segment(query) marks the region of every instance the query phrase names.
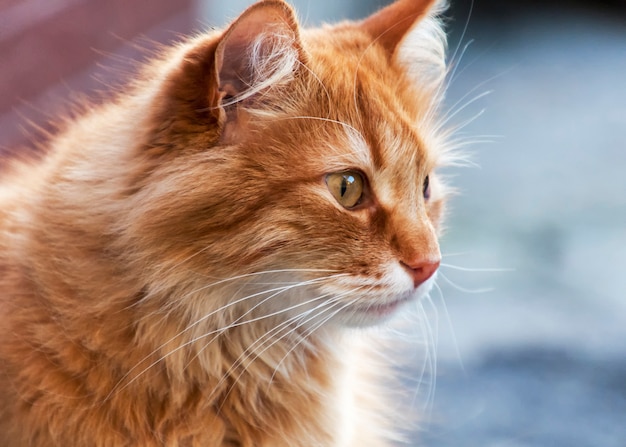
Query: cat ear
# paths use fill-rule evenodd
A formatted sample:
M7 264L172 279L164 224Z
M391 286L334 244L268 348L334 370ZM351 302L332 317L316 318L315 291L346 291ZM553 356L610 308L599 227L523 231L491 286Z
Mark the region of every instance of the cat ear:
M437 17L445 7L445 1L437 0L398 0L361 22L360 26L378 43L383 46L391 58L406 68L410 75L419 80L421 85L437 87L446 75L445 61L446 43L445 34L440 22Z
M398 0L379 11L363 21L361 25L369 34L391 54L394 54L401 42L408 37L412 28L423 18L427 15L437 0Z
M267 87L289 81L293 76L300 62L303 62L304 54L300 41L299 28L293 9L282 0L265 0L254 4L240 15L225 32L216 50L215 59L217 91L221 105L227 104L234 99L240 101L253 96Z
M178 65L163 84L163 91L158 96L159 106L154 108L154 122L157 127L153 133L153 140L150 144L158 148L172 145L172 140L188 146L204 147L213 144L219 137L226 141L240 129L238 107L227 107L235 103L250 106L262 104L255 101L274 86L284 86L294 78L300 64L306 62L300 39L298 24L292 9L283 0L262 0L247 9L216 40L211 37L193 41Z

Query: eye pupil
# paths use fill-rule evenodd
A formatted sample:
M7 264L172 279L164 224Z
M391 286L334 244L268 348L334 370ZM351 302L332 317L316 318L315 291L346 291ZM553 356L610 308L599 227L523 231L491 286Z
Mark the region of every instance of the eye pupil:
M358 205L361 201L364 189L364 183L363 176L359 173L355 171L346 171L328 174L326 177L326 183L331 193L338 202L347 209L351 209Z
M341 197L344 197L346 193L348 186L348 180L347 176L343 176L341 185L341 189L340 193ZM351 181L350 183L352 183Z

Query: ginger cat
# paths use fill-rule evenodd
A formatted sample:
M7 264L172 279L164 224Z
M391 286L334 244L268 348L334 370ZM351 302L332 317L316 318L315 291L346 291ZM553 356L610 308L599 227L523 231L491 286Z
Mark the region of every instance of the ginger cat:
M364 20L302 30L291 7L281 0L262 0L243 12L228 28L189 39L147 65L136 80L108 102L66 122L48 142L42 160L5 160L0 184L0 443L4 447L236 446L240 447L387 446L399 438L397 405L388 403L385 389L391 373L373 357L375 334L364 328L384 322L407 302L428 294L441 258L437 238L447 191L434 170L449 159L438 115L445 74L445 40L437 15L442 7L432 0L399 0Z

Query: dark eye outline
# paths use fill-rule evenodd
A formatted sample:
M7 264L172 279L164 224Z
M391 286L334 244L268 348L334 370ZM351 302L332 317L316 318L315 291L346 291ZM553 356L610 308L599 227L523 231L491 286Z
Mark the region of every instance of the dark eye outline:
M344 171L339 171L330 173L325 176L325 182L331 193L336 201L347 210L354 210L359 208L363 203L365 199L366 195L367 185L368 185L367 178L361 171L353 169L349 169ZM341 203L341 202L333 193L331 188L329 184L329 179L336 175L349 175L360 178L361 188L361 193L357 201L351 206L347 206Z
M422 189L424 200L429 200L431 195L430 184L429 175L427 175L424 180L423 185L423 191Z

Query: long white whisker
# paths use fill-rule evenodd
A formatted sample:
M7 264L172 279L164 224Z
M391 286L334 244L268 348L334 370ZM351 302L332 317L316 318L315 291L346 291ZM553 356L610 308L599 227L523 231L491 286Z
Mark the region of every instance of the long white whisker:
M241 317L235 322L228 325L203 334L188 341L170 351L153 362L142 370L137 375L120 389L123 389L129 386L137 380L141 376L158 364L167 358L187 347L203 339L212 335L215 336L205 345L204 349L226 331L235 327L242 326L253 322L262 320L288 311L308 303L309 302L305 302L274 312L274 313L241 322ZM183 333L189 329L188 327L186 330L178 334L168 342L162 345L149 355L153 355ZM121 383L135 368L133 368L117 383ZM141 360L137 365L137 367L150 357L148 356ZM116 389L114 388L109 396ZM194 358L198 356L198 353Z
M484 97L489 95L493 92L489 90L484 92L477 95L458 108L454 109L450 109L454 111L452 113L448 113L438 125L437 131L446 126L450 121L452 119L472 104ZM476 116L472 118L470 122L474 120L485 112L481 110ZM464 100L465 97L455 103L458 104L462 100ZM463 127L464 127L468 124L464 124Z
M482 81L468 91L451 106L449 107L447 112L438 123L436 130L441 131L450 121L454 117L469 106L478 100L492 93L492 90L488 90L472 98L460 107L458 107L461 103L478 89L509 72L512 68L505 70ZM482 110L462 125L454 127L454 131L457 132L461 129L466 126L477 118L484 112Z
M216 387L216 390L229 376L229 375L235 368L240 366L254 354L254 359L258 359L265 352L286 337L294 333L298 328L314 319L319 317L319 314L314 313L315 310L322 308L322 313L337 302L338 298L335 298L327 302L321 304L315 308L307 311L296 318L291 320L301 319L300 320L297 325L289 331L282 335L277 339L273 340L269 345L264 347L260 352L255 353L249 349L247 354L245 351L224 375ZM245 371L245 367L235 379L229 390L224 398L224 402ZM262 337L263 341L262 345L268 341L268 336L274 331L270 331ZM296 346L304 340L301 338L296 345ZM308 318L305 318L312 313L313 315Z
M352 299L336 310L331 314L323 319L307 331L298 341L283 357L276 366L268 384L268 389L271 384L278 370L287 357L303 342L314 332L344 309L352 305L358 300ZM337 298L334 302L322 311L326 311L333 308L339 302ZM321 312L313 317L317 318L321 316Z
M147 355L131 369L126 372L111 391L105 400L109 398L119 387L124 380L144 362L177 338L183 335L215 314L222 311L231 306L236 304L267 293L273 293L270 297L264 299L263 302L284 292L300 286L312 284L337 277L344 276L344 274L337 274L305 281L290 285L260 292L242 298L219 308L213 311L189 325L183 330L162 344ZM146 372L167 357L172 355L191 343L187 342L170 352L165 356L153 362L129 382L122 389L127 387L135 381ZM248 314L252 310L249 310L244 316Z
M472 0L470 4L470 8L460 37L457 45L450 59L452 61L456 61L456 58L462 43L466 35L468 29L474 6L474 1ZM467 48L472 42L471 40L466 44L465 44L463 49L459 56L458 63L454 66L458 66L463 57ZM450 80L453 81L456 69L451 73Z
M466 371L465 366L460 352L459 347L458 341L452 320L445 301L441 287L435 282L434 286L439 293L440 302L443 307L447 325L451 335L453 344L454 345L455 353L462 371L465 375Z
M207 347L220 335L226 331L235 327L241 326L273 317L290 311L327 297L329 295L322 295L303 302L287 307L277 311L254 318L250 320L241 321L243 317L249 314L252 309L247 311L246 313L241 316L234 322L227 326L203 335L188 343L194 343L210 335L217 334L210 341L206 343L204 347L198 352L194 358L197 358L202 352ZM299 316L310 312L308 309ZM255 345L258 341L252 344L249 348Z
M470 46L475 42L472 38L464 45L462 50L459 56L458 60L456 60L456 53L461 45L461 41L460 41L453 55L450 59L450 66L452 69L448 74L448 85L452 84L456 80L458 76L463 73L467 66L466 66L459 72L457 77L457 71L461 64L461 62L466 52Z
M213 390L207 398L211 399L221 386L231 375L236 369L243 365L246 360L250 358L253 354L252 350L257 348L257 344L264 345L269 337L270 340L272 336L277 335L287 329L295 322L299 322L309 314L309 311L305 311L284 321L265 333L262 337L260 337L250 346L234 361L215 386L213 386ZM224 397L224 402L234 387L245 371L245 366L244 369L235 379ZM290 329L286 334L293 333ZM221 404L218 410L218 414L221 409ZM286 335L283 335L279 338L281 339ZM259 353L255 358L258 358Z
M445 263L441 263L440 266L442 267L449 268L455 270L467 272L514 272L516 269L508 268L469 268Z
M291 320L302 320L289 332L283 335L279 338L275 340L269 345L255 355L255 359L259 357L270 348L303 325L320 316L314 312L321 308L323 313L325 307L329 307L339 300L339 296L322 303L313 308L306 311ZM245 356L239 364L251 357L253 353L250 349L255 346L260 340L262 345L268 341L267 336L271 334L268 332L248 349L249 353ZM315 300L327 297L329 295L323 295L314 299ZM311 314L313 315L310 318L304 319L306 317ZM235 382L241 377L241 373L235 381Z
M336 270L322 269L277 269L275 270L268 270L237 275L231 277L219 279L212 283L204 285L199 289L189 292L177 300L179 302L200 291L215 287L226 283L258 276L285 273L336 273ZM193 272L194 274L208 278L213 278L211 277L197 272ZM136 307L141 301L134 303L128 307ZM182 260L178 265L180 265L186 261ZM192 255L186 259L190 259L195 255ZM197 254L203 251L201 249Z
M149 355L152 355L163 347L171 342L176 338L182 335L200 324L215 315L224 311L233 306L245 301L270 293L274 293L278 294L289 289L303 285L308 285L318 281L339 276L343 276L345 274L341 274L337 275L331 275L326 277L318 278L304 282L292 283L275 288L261 291L241 298L216 309L197 320L182 331L159 347ZM226 280L222 280L217 282L200 288L186 294L177 300L179 303L193 294L200 292L216 285L226 282ZM239 275L238 279L239 279L251 276L252 275ZM235 292L235 296L239 292ZM163 318L167 318L166 314ZM267 301L266 298L263 302ZM273 294L270 298L274 296Z
M495 290L493 287L488 288L470 289L459 286L448 278L442 273L440 271L438 275L454 288L464 293L473 294L480 294L492 292Z
M429 410L429 417L433 407L436 389L437 369L437 357L439 341L439 312L432 302L429 294L423 301L423 304L430 303L434 316L434 329L430 322L430 319L426 318L424 322L426 324L430 338L430 347L428 350L428 362L430 370L430 379L426 400L424 406L424 410Z
M458 139L461 139L461 131L471 124L479 118L485 113L485 109L481 109L473 115L468 118L467 119L456 124L447 130L447 132L456 136L456 139L451 140L455 145L458 149L459 145ZM446 125L446 122L438 124L440 129ZM468 142L468 139L463 140Z
M284 273L337 273L337 270L327 269L277 269L273 270L267 270L243 274L221 279L213 283L206 286L206 287L210 287L238 280L243 279L265 275L277 274ZM211 278L210 276L199 274L201 273L193 272L198 275L208 277L206 278Z
M428 372L430 372L431 382L429 382L429 388L426 397L426 401L424 405L425 410L430 404L433 395L432 386L432 382L436 369L436 342L433 334L433 330L423 305L421 301L419 307L422 316L420 325L422 334L428 342L426 344L426 355L419 376L416 389L414 393L414 399L411 405L415 405L415 400L419 394Z
M317 81L324 91L326 95L328 102L329 106L332 105L333 101L332 101L330 93L325 85L316 73L307 66L304 64L300 62L300 65L304 67ZM330 108L327 113L327 118L329 117L331 113Z
M259 357L270 348L287 336L292 334L296 330L316 317L315 311L321 308L327 307L334 300L328 300L330 301L320 303L312 309L308 309L300 314L296 315L285 322L277 326L273 329L267 332L250 346L248 348L239 358L229 370L226 375L239 365L243 364L244 361L248 359L254 354L255 359ZM272 338L267 338L271 335L278 335L271 333L275 332L275 329L287 323L286 327L299 320L298 324L287 333L282 335L280 338L273 340L271 344L265 347L259 352L255 353L254 351L257 347L261 347L267 343ZM308 301L308 302L325 298L329 295L323 295ZM305 318L313 313L313 316L305 320ZM241 373L238 377L241 377Z
M285 120L303 119L312 120L316 120L330 123L337 124L344 126L352 130L358 134L361 134L356 128L349 124L342 121L337 120L329 118L318 117L305 115L300 116L293 116L287 117L275 118L276 121Z
M251 308L245 313L239 317L237 321L249 314L255 309L272 298L278 295L295 288L313 284L342 276L346 276L346 274L338 274L336 275L332 275L320 278L316 278L277 288L266 290L252 294L221 307L211 312L195 322L186 329L184 330L186 331L199 324L219 312L221 312L227 308L247 300L269 293L271 293L271 295L265 298Z
M292 324L300 321L307 316L311 312L308 310L306 311L287 319L275 326L260 337L241 354L239 356L230 366L227 371L223 373L222 377L217 384L213 387L214 391L209 396L209 400L220 387L231 375L236 369L243 365L246 360L250 358L253 354L254 349L256 349L258 345L262 346L266 343L268 338L271 339L272 336L278 335L286 329L289 329ZM243 373L243 372L238 375L233 384L234 385L239 379ZM287 334L292 333L291 329ZM226 396L231 392L229 391Z

